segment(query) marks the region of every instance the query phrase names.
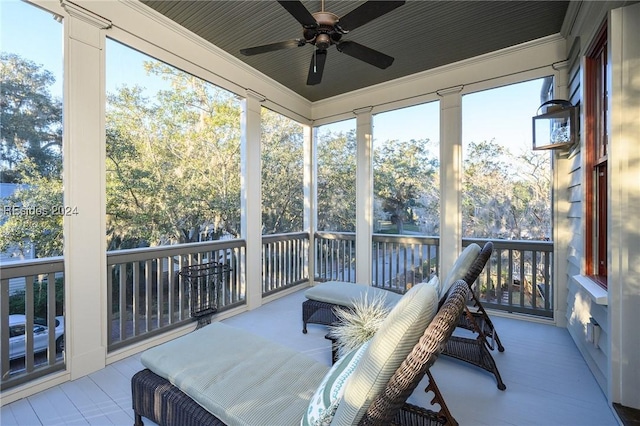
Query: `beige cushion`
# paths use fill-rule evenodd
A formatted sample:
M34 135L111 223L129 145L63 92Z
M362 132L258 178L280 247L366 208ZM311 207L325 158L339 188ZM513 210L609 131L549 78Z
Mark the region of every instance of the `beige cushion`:
M343 399L340 403L333 420L332 425L353 425L358 424L371 403L384 388L391 377L415 345L436 313L438 302L437 288L428 283L421 283L409 290L396 305L389 314L374 336L345 387Z
M437 275L433 275L426 284L433 287L437 293L439 293L440 287L440 283L439 278Z
M454 282L464 278L472 264L473 264L481 250L480 246L474 243L472 243L464 249L454 264L446 279L441 282L439 293L440 298L444 297Z
M218 323L214 323L186 335L145 351L141 358L142 364L158 375L168 380L227 425L294 425L299 423L309 404L309 400L323 379L329 368L304 354L241 329Z
M312 300L343 306L353 307L354 301L363 300L372 300L376 297L382 297L386 306L392 307L401 299L402 295L391 291L385 290L367 285L347 282L335 281L328 281L314 286L305 291L305 297Z

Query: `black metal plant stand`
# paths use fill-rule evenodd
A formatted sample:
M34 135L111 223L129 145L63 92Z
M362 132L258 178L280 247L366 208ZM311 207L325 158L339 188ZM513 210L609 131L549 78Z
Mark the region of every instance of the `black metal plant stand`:
M191 315L193 319L198 321L196 329L200 328L211 323L211 316L218 310L218 294L230 270L229 265L214 262L200 264L187 266L183 267L179 274L187 280L189 287Z

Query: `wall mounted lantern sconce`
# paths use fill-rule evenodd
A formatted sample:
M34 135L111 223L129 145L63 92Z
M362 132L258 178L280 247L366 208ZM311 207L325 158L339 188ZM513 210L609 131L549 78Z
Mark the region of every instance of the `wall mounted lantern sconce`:
M577 130L578 114L578 108L565 100L551 100L541 104L537 111L540 113L532 118L533 126L533 150L540 150L568 148L576 142L578 134Z

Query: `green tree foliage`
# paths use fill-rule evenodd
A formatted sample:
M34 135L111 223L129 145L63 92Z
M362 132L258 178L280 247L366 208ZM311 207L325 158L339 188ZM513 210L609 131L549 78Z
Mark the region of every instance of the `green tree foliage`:
M429 157L428 140L414 140L406 141L388 140L379 148L374 151L374 189L375 195L380 202L381 208L386 214L389 221L396 225L398 234L404 234L404 224L415 224L418 217L418 211L427 212L432 212L434 205L428 194L433 193L436 173L438 166L437 159Z
M62 113L61 101L51 95L49 88L55 81L53 74L31 61L14 54L2 52L0 56L0 137L1 141L0 158L0 181L7 183L21 183L20 164L26 161L40 176L58 178L61 155L62 127L61 119Z
M13 193L13 194L3 201L5 219L0 228L0 252L12 251L22 257L27 255L33 247L36 257L43 257L60 256L63 252L63 215L67 213L72 215L78 212L72 209L67 212L64 211L63 202L62 180L59 172L45 176L40 175L38 167L29 159L24 159L19 166L13 169L17 178L22 182Z
M11 252L19 256L27 256L33 248L36 257L61 256L63 247L62 230L62 159L61 148L62 126L62 111L60 99L54 99L49 90L55 80L52 74L33 62L14 54L1 53L0 74L0 135L1 143L0 182L16 184L15 191L7 198L2 200L4 213L0 228L0 252Z
M262 132L262 152L262 215L263 235L271 234L302 231L303 227L304 199L303 174L304 159L302 126L290 119L274 112L263 108L261 116Z
M153 94L138 86L124 86L108 96L106 146L107 230L109 249L125 248L216 239L223 234L239 235L240 223L240 105L234 95L186 73L154 60L145 64L147 73L165 78L166 88ZM18 182L15 192L2 202L12 212L34 214L7 214L0 226L0 250L28 251L33 246L38 257L62 254L62 215L51 210L62 206L61 149L62 109L48 91L54 80L50 72L16 55L2 53L0 115L2 149L0 162L3 182ZM463 187L463 227L465 236L545 239L551 234L549 157L528 151L517 157L493 142L471 143L465 164ZM429 152L429 140L387 141L374 151L374 192L378 214L395 224L400 234L407 224L419 223L421 228L435 230L438 222L438 161ZM262 116L263 231L267 234L299 231L303 225L303 137L300 124L265 109ZM317 209L319 230L355 232L356 174L356 131L333 132L327 127L317 135Z
M33 313L35 318L47 318L48 312L48 281L36 281L32 283L33 293ZM9 296L9 314L25 314L27 305L26 300L26 290L20 290ZM64 280L58 277L55 281L55 315L63 315L64 309Z
M356 134L354 129L347 132L321 132L317 138L317 203L318 231L355 232L356 174Z
M479 237L517 239L535 239L540 240L549 239L551 230L550 188L550 155L526 152L519 156L515 156L504 147L492 141L469 143L464 169L462 202L463 210L463 234L467 237Z
M189 242L216 239L223 233L238 235L240 226L240 110L238 101L233 95L198 78L158 62L151 61L144 63L148 73L162 76L169 84L171 90L160 90L153 99L148 98L141 87L123 87L108 97L107 121L107 231L110 249Z

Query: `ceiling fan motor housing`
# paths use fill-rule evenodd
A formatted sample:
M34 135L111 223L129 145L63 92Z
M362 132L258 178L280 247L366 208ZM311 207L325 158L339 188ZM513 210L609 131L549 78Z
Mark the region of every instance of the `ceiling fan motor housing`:
M339 17L333 13L321 11L312 14L318 25L316 28L305 28L303 31L303 35L306 41L315 45L318 49L325 50L331 45L340 41L342 34L336 30L335 24L338 22Z

